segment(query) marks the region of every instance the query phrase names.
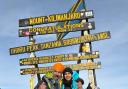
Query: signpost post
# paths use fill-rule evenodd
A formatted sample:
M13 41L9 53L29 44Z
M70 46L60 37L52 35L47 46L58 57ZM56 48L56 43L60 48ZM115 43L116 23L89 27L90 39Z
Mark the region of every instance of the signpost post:
M36 40L32 37L34 36L29 36L29 45L34 45ZM31 52L30 54L30 58L36 57L35 52ZM38 81L42 80L41 79L39 74L37 74ZM38 64L35 64L31 67L38 68ZM34 77L36 75L31 75L31 77ZM32 80L33 80L33 79L32 78Z
M97 86L96 76L95 71L95 69L89 69L88 72L88 76L89 82L91 85L92 89L95 89L95 86ZM92 52L92 47L91 42L87 42L89 43L82 43L80 46L80 52ZM84 35L89 35L90 33L90 31L88 30L84 31L82 31L81 33L82 37ZM87 62L94 62L93 58L89 59L88 58ZM84 22L84 23L89 21L87 20L89 19L86 19L81 21ZM77 63L80 63L82 61L80 60L79 59Z

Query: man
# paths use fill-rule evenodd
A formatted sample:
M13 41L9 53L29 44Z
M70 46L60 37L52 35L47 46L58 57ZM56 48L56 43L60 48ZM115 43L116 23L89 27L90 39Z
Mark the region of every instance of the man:
M53 70L53 73L52 74L54 75L48 74L52 76L47 76L47 74L42 77L42 81L44 81L46 86L48 87L44 88L43 87L40 89L61 89L62 77L63 70L65 69L64 65L60 63L57 63L52 66ZM36 88L35 87L35 89L36 89ZM38 89L38 88L37 87L37 89Z
M53 65L53 70L54 70L53 74L53 78L59 80L57 79L62 79L62 74L65 68L63 64L59 63L57 63Z
M61 89L62 79L62 74L65 68L63 64L59 63L57 63L53 65L53 71L54 69L53 76L54 84L54 88L52 89Z
M79 78L76 80L78 89L83 89L84 80L81 78Z

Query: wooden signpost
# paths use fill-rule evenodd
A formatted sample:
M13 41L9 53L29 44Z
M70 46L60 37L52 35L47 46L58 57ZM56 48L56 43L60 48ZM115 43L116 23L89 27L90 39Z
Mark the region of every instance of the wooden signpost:
M19 27L33 26L36 25L52 23L56 22L63 23L55 26L34 27L23 28L19 29L19 37L29 37L29 45L22 46L18 47L10 48L10 55L13 55L25 53L30 53L30 58L24 58L20 59L20 66L28 65L30 66L31 64L32 68L25 68L20 70L20 71L22 75L31 74L32 76L35 74L37 74L38 80L39 82L41 80L40 75L48 72L53 72L53 70L51 66L45 67L38 67L38 64L52 63L56 62L75 61L77 61L78 64L71 64L65 65L65 67L69 67L76 71L79 70L88 70L88 74L89 82L93 83L92 84L92 89L95 89L95 86L97 86L96 80L95 69L97 69L101 68L101 63L99 62L94 62L94 60L92 59L99 58L99 53L98 51L94 52L92 52L92 47L91 42L96 41L102 40L109 39L111 38L110 33L109 31L97 33L95 34L90 34L90 30L95 29L95 22L93 21L89 22L88 20L94 17L94 15L93 10L86 10L86 8L83 9L85 10L79 11L79 6L84 5L85 8L84 2L83 4L81 3L85 1L83 0L78 0L77 3L74 4L69 13L57 14L50 15L48 16L44 16L34 17L22 19L19 20ZM62 54L47 56L36 57L35 52L49 49L67 46L76 45L76 44L80 44L80 52L78 53ZM55 41L47 42L43 43L39 43L35 44L35 38L34 40L33 36L41 35L45 35L48 34L58 34L57 40ZM61 39L65 33L71 32L75 32L76 31L81 31L81 33L82 33L80 37L69 38L65 39ZM88 63L81 63L81 60L85 60L86 58L87 62ZM76 20L78 21L76 23L72 22L74 23L70 22ZM31 85L33 85L33 81L31 81Z

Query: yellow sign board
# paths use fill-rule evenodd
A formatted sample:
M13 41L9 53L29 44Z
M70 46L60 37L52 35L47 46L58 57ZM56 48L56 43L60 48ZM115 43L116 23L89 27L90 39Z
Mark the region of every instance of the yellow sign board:
M28 58L20 59L20 64L21 66L24 65L41 64L46 63L58 62L67 61L74 61L88 59L93 59L91 58L95 59L93 58L99 58L99 52L97 51L95 52L91 53L93 54L89 53L81 53L67 54L63 54L50 56L46 56L38 57Z
M84 30L88 30L95 29L95 23L93 22L86 22L88 23L84 23L70 24L66 24L62 27L63 26L51 26L39 27L31 28L19 29L19 36L22 37L33 35L32 36L38 35L51 34L61 33L68 32L79 31Z
M90 10L88 11L84 11L71 13L57 14L46 16L34 17L30 18L22 19L19 20L19 27L31 26L36 25L49 23L58 22L71 20L75 20L89 18L93 18L94 17L93 12L94 11Z
M79 64L75 64L65 65L65 67L69 67L74 70L76 71L77 70L84 70L97 69L101 68L101 64L99 61L98 63L92 62L86 62L88 63ZM53 70L51 66L47 67L43 67L35 68L31 68L21 69L20 72L22 75L29 74L44 74L49 72L53 72Z
M100 40L109 39L110 37L110 32L108 31L106 32L102 32L100 33L87 35L79 37L72 38L66 39L55 41L48 42L42 43L31 45L24 46L12 48L10 48L10 55L20 54L23 53L27 53L31 52L44 50L54 48L62 47L66 46L79 44L82 43L96 41Z

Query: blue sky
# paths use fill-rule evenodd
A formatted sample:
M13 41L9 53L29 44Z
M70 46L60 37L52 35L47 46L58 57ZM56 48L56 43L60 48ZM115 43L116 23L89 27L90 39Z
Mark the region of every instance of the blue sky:
M95 59L95 61L101 61L102 65L101 69L96 70L96 77L98 86L102 89L128 89L128 61L127 57L128 53L128 38L127 40L128 34L128 4L128 0L85 0L87 8L90 10L94 10L94 14L95 18L90 20L95 21L96 25L96 29L91 31L91 33L96 33L100 32L109 31L111 32L111 39L93 42L92 44L93 48L93 52L98 50L100 53L100 57L99 59ZM0 33L0 84L0 88L3 89L29 89L29 83L30 75L20 75L20 69L23 68L27 68L29 66L23 66L21 67L19 64L19 59L29 57L29 54L22 54L10 56L9 53L9 48L26 45L28 44L28 38L26 37L19 38L18 35L18 20L23 18L39 16L44 16L53 14L66 13L76 1L77 0L0 0ZM79 47L79 45L76 45L72 46L53 49L37 52L36 53L37 56L50 55L60 54L65 53L78 53ZM54 40L56 40L56 36L54 35L42 35L44 36L39 36L35 37L37 43L42 42L46 42ZM85 82L84 88L85 87L86 87L88 82L87 73L85 70L80 72L80 77L84 78ZM73 36L77 37L80 36L80 32L71 32L64 38L75 37ZM54 25L52 24L46 24L49 25Z

